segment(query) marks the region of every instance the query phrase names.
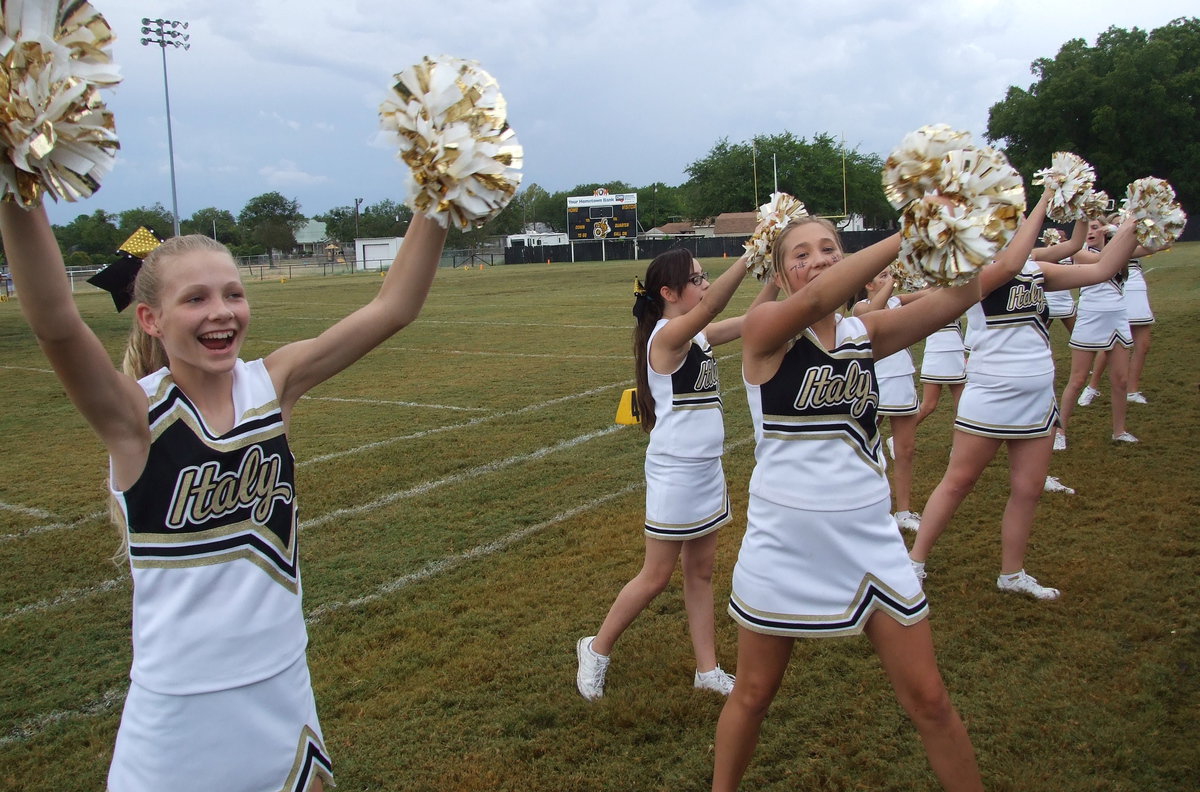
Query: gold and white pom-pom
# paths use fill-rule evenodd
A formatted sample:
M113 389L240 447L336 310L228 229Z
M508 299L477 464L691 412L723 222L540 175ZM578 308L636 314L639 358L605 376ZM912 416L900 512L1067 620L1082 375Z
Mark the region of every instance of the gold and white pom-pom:
M809 215L802 201L787 193L777 192L772 194L769 201L758 208L757 214L758 226L755 231L743 246L747 252L747 268L758 280L763 281L770 277L772 272L771 260L773 247L783 230L793 221Z
M1048 247L1057 245L1063 242L1065 238L1061 230L1052 226L1043 230L1040 238L1044 245Z
M888 266L893 278L905 292L914 292L928 287L931 283L924 272L919 269L911 269L909 264L898 259Z
M902 242L899 257L900 264L907 272L921 272L930 283L941 286L957 285L968 282L984 266L990 262L1016 231L1024 211L1024 190L1020 176L1002 154L988 147L949 151L943 157L937 185L937 194L950 201L949 205L931 200L913 201L904 209L901 219Z
M514 197L521 180L523 150L507 120L507 107L496 80L479 66L478 62L444 56L426 57L421 62L397 74L391 96L380 105L381 126L396 135L400 159L410 167L407 206L438 221L444 227L450 222L464 230L480 226L498 214Z
M11 199L26 208L39 204L44 194L70 202L90 196L98 189L101 178L112 168L118 144L113 117L99 96L99 89L120 83L119 69L112 63L110 50L114 37L106 20L87 2L18 0L5 0L0 17L0 198Z
M887 158L882 173L882 182L885 195L894 208L899 208L937 188L941 176L944 156L951 151L974 148L970 133L953 129L944 123L922 127L906 135L898 146Z
M1060 151L1053 154L1050 167L1033 173L1032 184L1038 186L1045 185L1050 191L1046 215L1052 221L1062 223L1072 222L1082 217L1084 199L1093 188L1095 181L1095 171L1089 163L1073 153Z
M1010 204L982 203L956 203L949 205L924 200L911 202L902 212L901 225L900 266L907 272L920 272L931 285L950 286L968 283L985 266L992 261L997 253L1011 237L1020 221L1022 210Z
M1084 217L1091 220L1105 218L1112 208L1112 200L1104 190L1093 190L1085 194L1081 202L1081 209Z
M1025 194L1023 181L1019 173L1009 163L1003 153L989 147L983 146L949 152L944 156L936 193L962 203L980 206L989 205L1017 208L1017 215L1023 214L1025 207Z
M1123 218L1133 217L1135 224L1135 233L1140 244L1148 248L1155 249L1171 245L1181 234L1187 222L1186 214L1177 201L1173 187L1167 181L1154 177L1146 177L1135 181L1128 186L1126 197L1123 201L1121 213Z

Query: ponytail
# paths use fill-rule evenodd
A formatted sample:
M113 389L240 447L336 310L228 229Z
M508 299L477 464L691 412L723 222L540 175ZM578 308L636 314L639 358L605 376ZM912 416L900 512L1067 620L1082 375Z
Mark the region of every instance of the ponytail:
M648 371L648 347L650 336L657 323L663 316L664 302L661 292L663 285L674 292L682 292L692 271L693 256L689 250L675 247L655 257L647 269L645 286L635 290L634 316L638 319L633 334L632 344L635 361L636 400L641 429L647 433L651 432L656 422L655 403L650 390Z
M167 365L168 361L164 348L158 339L146 333L136 319L130 331L122 363L122 371L134 379L140 379Z

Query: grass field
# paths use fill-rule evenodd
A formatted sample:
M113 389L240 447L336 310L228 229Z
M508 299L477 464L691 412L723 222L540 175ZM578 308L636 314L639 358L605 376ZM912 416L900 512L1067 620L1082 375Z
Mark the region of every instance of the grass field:
M631 283L646 261L442 270L420 321L301 402L293 419L311 666L322 723L341 790L707 790L720 697L691 690L692 656L677 581L628 631L615 651L605 699L590 705L574 692L574 641L596 629L617 591L641 564L644 434L613 423L618 394L631 384ZM1200 772L1200 598L1197 587L1200 384L1200 243L1146 261L1157 323L1143 387L1150 406L1131 405L1129 427L1144 442L1128 448L1108 443L1108 393L1076 414L1069 451L1055 455L1051 471L1079 493L1044 497L1029 554L1029 571L1065 594L1049 604L997 593L998 522L1006 492L1006 459L997 458L936 549L926 586L943 675L972 736L987 789L1002 792L1190 792ZM102 790L131 661L129 573L109 560L118 543L104 516L103 450L65 398L11 301L0 305L0 565L9 572L0 581L0 790ZM896 703L865 638L800 643L768 720L745 789L913 790L937 788L917 738ZM313 335L369 298L380 282L376 274L247 283L255 322L243 357L263 356L285 341ZM727 471L736 514L743 515L754 449L735 343L719 349L726 395ZM918 509L944 471L951 417L947 399L919 432L914 499ZM721 535L715 576L719 658L734 672L736 632L723 607L745 519L739 518ZM80 294L78 306L116 356L129 325L103 294ZM1066 374L1065 335L1054 325L1061 381ZM729 310L745 309L756 290L748 281ZM713 275L731 260L705 261Z

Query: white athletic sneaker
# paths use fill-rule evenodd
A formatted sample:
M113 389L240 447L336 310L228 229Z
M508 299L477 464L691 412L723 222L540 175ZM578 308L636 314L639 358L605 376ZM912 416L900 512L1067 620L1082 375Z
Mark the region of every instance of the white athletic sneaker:
M578 662L577 677L577 688L582 697L590 701L603 697L606 672L610 662L610 657L596 654L591 647L594 636L587 636L578 640L576 649Z
M1047 476L1044 485L1044 491L1049 492L1060 492L1066 494L1075 494L1075 490L1061 483L1057 477L1051 476Z
M1100 393L1099 391L1089 386L1085 386L1078 398L1077 402L1078 406L1089 406Z
M889 436L886 440L886 445L889 457L894 460L895 459L894 450L894 444L893 437Z
M919 581L926 579L927 575L925 568L925 563L910 559L911 564L914 572Z
M908 510L896 512L894 518L899 529L915 532L920 528L920 514Z
M1112 435L1112 441L1120 443L1138 443L1140 440L1127 431L1125 431L1118 435Z
M727 673L719 665L712 670L702 673L697 670L694 677L694 688L708 690L720 693L727 696L732 692L735 682L735 676Z
M1054 439L1053 446L1053 451L1061 451L1067 449L1067 439L1065 434L1061 432L1056 432Z
M1016 573L1007 575L1001 574L997 579L997 586L1001 591L1026 594L1038 599L1047 600L1053 600L1059 598L1061 592L1057 589L1040 585L1034 577L1028 575L1023 569Z
M1148 403L1146 399L1140 391L1138 392L1132 392L1127 394L1127 402L1132 403L1143 404L1143 405Z

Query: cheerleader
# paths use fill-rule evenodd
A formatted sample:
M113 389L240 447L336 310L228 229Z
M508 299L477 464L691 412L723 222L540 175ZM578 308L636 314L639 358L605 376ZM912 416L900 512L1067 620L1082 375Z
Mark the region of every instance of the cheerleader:
M934 291L918 304L846 318L834 310L888 265L898 253L898 238L892 237L844 259L837 232L827 221L808 217L786 227L773 247L774 279L789 297L754 308L746 317L743 332L743 375L755 424L756 464L751 478L747 528L735 568L729 610L738 625L738 680L718 720L713 790L736 790L754 751L763 718L779 688L797 637L868 634L900 701L921 734L933 770L947 790L982 790L970 739L947 693L936 664L924 597L895 526L876 419L878 399L872 360L901 351L962 313L980 295L976 284Z
M930 335L925 342L919 379L922 384L921 406L917 416L917 426L934 412L939 403L942 387L948 388L951 394L955 412L966 381L966 349L960 316Z
M1128 265L1128 276L1124 286L1124 298L1132 339L1132 352L1129 363L1126 401L1130 403L1148 404L1140 389L1140 382L1145 363L1151 344L1151 326L1156 322L1148 299L1148 290L1142 266L1142 258L1152 254L1139 246ZM1081 407L1089 405L1099 393L1100 382L1107 365L1107 352L1099 352L1096 357L1089 383L1080 394L1078 403Z
M1123 291L1127 273L1128 254L1117 270L1107 279L1080 289L1079 312L1069 345L1072 351L1070 373L1060 401L1062 413L1059 432L1061 439L1055 439L1055 447L1061 450L1067 448L1067 434L1075 405L1088 406L1099 392L1091 388L1083 389L1098 352L1108 351L1108 373L1113 394L1127 394L1130 356L1128 352L1133 343ZM1072 256L1075 264L1092 264L1098 261L1106 247L1107 236L1111 227L1105 220L1090 220L1086 239L1088 248ZM1137 443L1138 439L1126 429L1127 399L1113 397L1111 406L1112 420L1112 440L1117 443ZM1145 248L1137 247L1127 252L1145 254L1149 252Z
M239 360L251 313L235 262L222 244L201 235L169 239L146 257L132 285L135 317L123 373L115 370L104 346L79 315L44 208L26 211L7 201L0 204L0 230L26 318L69 397L106 446L110 460L109 485L128 545L133 586L133 662L130 684L107 781L111 792L148 792L202 790L320 789L333 781L309 679L296 533L293 461L286 434L292 411L303 393L342 370L418 317L436 271L446 232L433 220L416 216L377 297L315 338L282 346L262 360Z
M1060 320L1069 333L1073 331L1077 310L1075 298L1071 290L1045 291L1048 310L1048 327L1055 320ZM1050 246L1061 242L1061 233L1057 228L1052 227L1043 232L1042 239ZM1064 258L1057 263L1068 265L1072 263L1071 258ZM1081 221L1077 226L1081 224L1086 228L1086 221ZM1035 250L1035 259L1039 251Z
M914 532L919 528L920 515L911 509L911 489L915 451L915 437L920 407L913 381L915 370L910 352L907 348L875 361L874 368L880 399L877 412L881 424L885 416L889 419L891 433L886 442L888 450L894 461L892 472L892 488L895 505L894 519L900 529ZM918 299L924 295L923 291L894 295L895 280L890 267L866 284L852 310L854 316L859 317L876 310L894 309Z
M971 308L976 326L968 366L968 381L959 406L950 461L945 474L926 503L922 523L911 552L914 570L923 579L929 552L1002 443L1007 445L1011 488L1001 527L1001 565L997 585L1001 591L1024 593L1039 599L1057 599L1059 590L1042 585L1024 571L1024 559L1038 500L1046 485L1058 410L1054 396L1054 366L1049 344L1045 288L1062 290L1106 282L1120 270L1134 246L1133 222L1125 223L1103 256L1091 263L1068 266L1050 263L1071 254L1074 241L1041 249L1046 262L1037 262L1029 255L1045 214L1047 195L1043 196L1009 244L980 274L982 301Z
M577 691L587 700L602 698L613 645L640 613L667 587L676 565L681 558L685 607L696 661L693 687L729 695L735 680L716 663L712 575L718 530L732 519L721 459L724 433L720 385L712 347L740 338L743 316L713 322L728 303L747 272L745 256L711 283L699 264L686 249L675 248L656 257L647 268L645 286L638 285L633 312L637 319L633 342L637 388L637 404L643 430L650 434L646 457L645 557L641 571L621 589L596 635L580 638L577 643ZM772 287L762 290L754 303L773 299L778 291Z

